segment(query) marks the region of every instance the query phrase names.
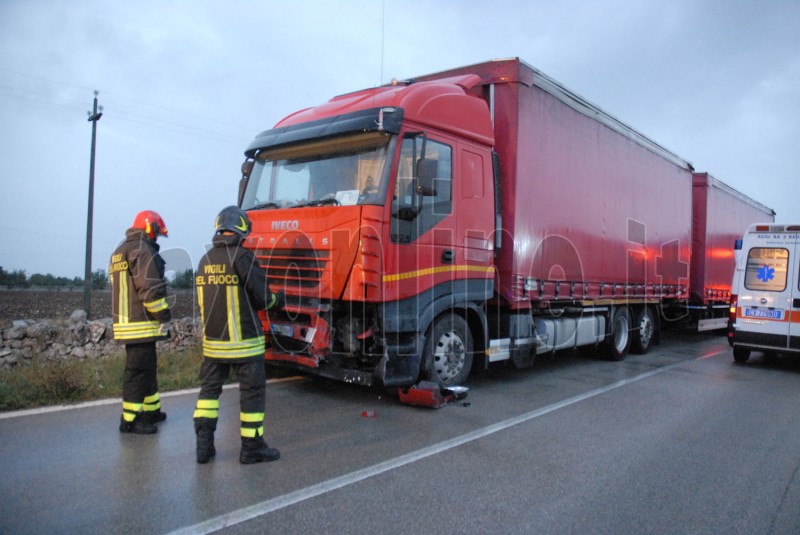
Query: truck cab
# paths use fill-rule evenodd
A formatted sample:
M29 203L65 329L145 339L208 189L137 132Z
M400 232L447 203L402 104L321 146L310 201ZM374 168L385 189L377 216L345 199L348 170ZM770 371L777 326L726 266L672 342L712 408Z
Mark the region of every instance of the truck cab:
M748 362L752 351L762 351L769 355L777 353L800 353L800 258L800 225L756 224L749 226L741 241L736 242L736 266L732 284L733 294L731 299L729 340L733 347L734 360L739 363Z
M443 384L460 384L470 372L474 332L484 333L486 320L481 307L494 293L494 228L495 224L492 145L494 140L488 104L470 91L481 91L479 76L467 75L426 82L401 82L336 97L323 105L294 113L255 138L245 153L239 203L249 213L254 229L243 245L254 250L273 290L286 293L286 308L261 317L270 342L265 359L274 364L361 385L408 386L425 377Z

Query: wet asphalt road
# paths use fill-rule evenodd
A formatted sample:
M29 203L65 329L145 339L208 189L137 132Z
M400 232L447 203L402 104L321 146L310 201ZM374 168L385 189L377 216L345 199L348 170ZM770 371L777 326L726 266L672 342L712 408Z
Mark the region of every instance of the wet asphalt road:
M402 406L382 392L303 377L268 384L266 427L267 441L283 453L279 462L246 466L238 464L238 390L228 388L222 395L216 459L205 466L195 464L192 413L197 393L162 396L162 404L169 416L155 436L121 435L117 430L120 406L115 402L34 414L0 415L0 533L229 533L614 533L800 533L800 362L788 358L769 363L756 353L747 366L734 365L730 348L721 336L665 334L665 341L647 354L616 363L592 360L570 353L539 361L531 370L494 369L471 382L468 399L436 410Z

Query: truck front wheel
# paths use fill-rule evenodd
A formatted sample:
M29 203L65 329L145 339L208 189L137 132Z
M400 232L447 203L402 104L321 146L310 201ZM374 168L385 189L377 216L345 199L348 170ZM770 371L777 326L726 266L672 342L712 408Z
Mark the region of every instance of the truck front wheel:
M458 385L466 380L470 372L472 364L472 337L466 322L462 317L454 314L445 314L436 319L426 335L422 361L425 368L425 374L426 378L445 386Z
M613 312L613 316L611 320L610 331L605 340L602 347L604 356L609 360L620 361L625 359L629 351L631 340L630 332L631 322L630 313L626 307L618 307Z

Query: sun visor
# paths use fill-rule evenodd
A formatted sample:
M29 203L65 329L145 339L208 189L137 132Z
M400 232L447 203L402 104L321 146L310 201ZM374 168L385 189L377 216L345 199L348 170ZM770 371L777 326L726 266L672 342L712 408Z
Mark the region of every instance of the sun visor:
M404 113L401 108L380 107L339 115L318 120L286 126L265 131L258 135L245 151L246 156L253 158L257 151L267 148L296 143L311 139L317 140L352 133L375 131L379 130L394 134L399 133L402 124Z

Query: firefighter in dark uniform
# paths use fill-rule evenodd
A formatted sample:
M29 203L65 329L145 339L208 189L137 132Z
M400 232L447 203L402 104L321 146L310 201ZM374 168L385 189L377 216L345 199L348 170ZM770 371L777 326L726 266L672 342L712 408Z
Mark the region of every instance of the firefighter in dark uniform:
M245 464L273 461L279 459L279 450L268 447L264 439L265 386L266 382L264 359L265 339L258 311L283 306L283 293L273 294L268 288L265 270L259 266L253 253L241 246L242 240L250 233L251 223L245 212L235 205L222 210L217 217L213 246L199 262L196 279L197 296L203 324L203 360L200 371L201 387L194 415L194 422L197 441L197 463L205 464L215 455L214 436L218 420L219 398L223 384L232 368L238 377L240 393L240 426L241 442L240 463Z
M165 263L158 253L159 247L156 243L158 236L169 236L166 226L160 215L153 211L142 211L136 215L132 226L126 232L126 238L113 253L109 268L109 274L112 290L112 311L114 340L126 346L126 359L123 380L123 410L119 430L124 433L151 434L157 431L155 424L166 419L166 414L161 409L157 378L157 364L156 341L167 338L171 315L167 298L167 284L165 278Z

